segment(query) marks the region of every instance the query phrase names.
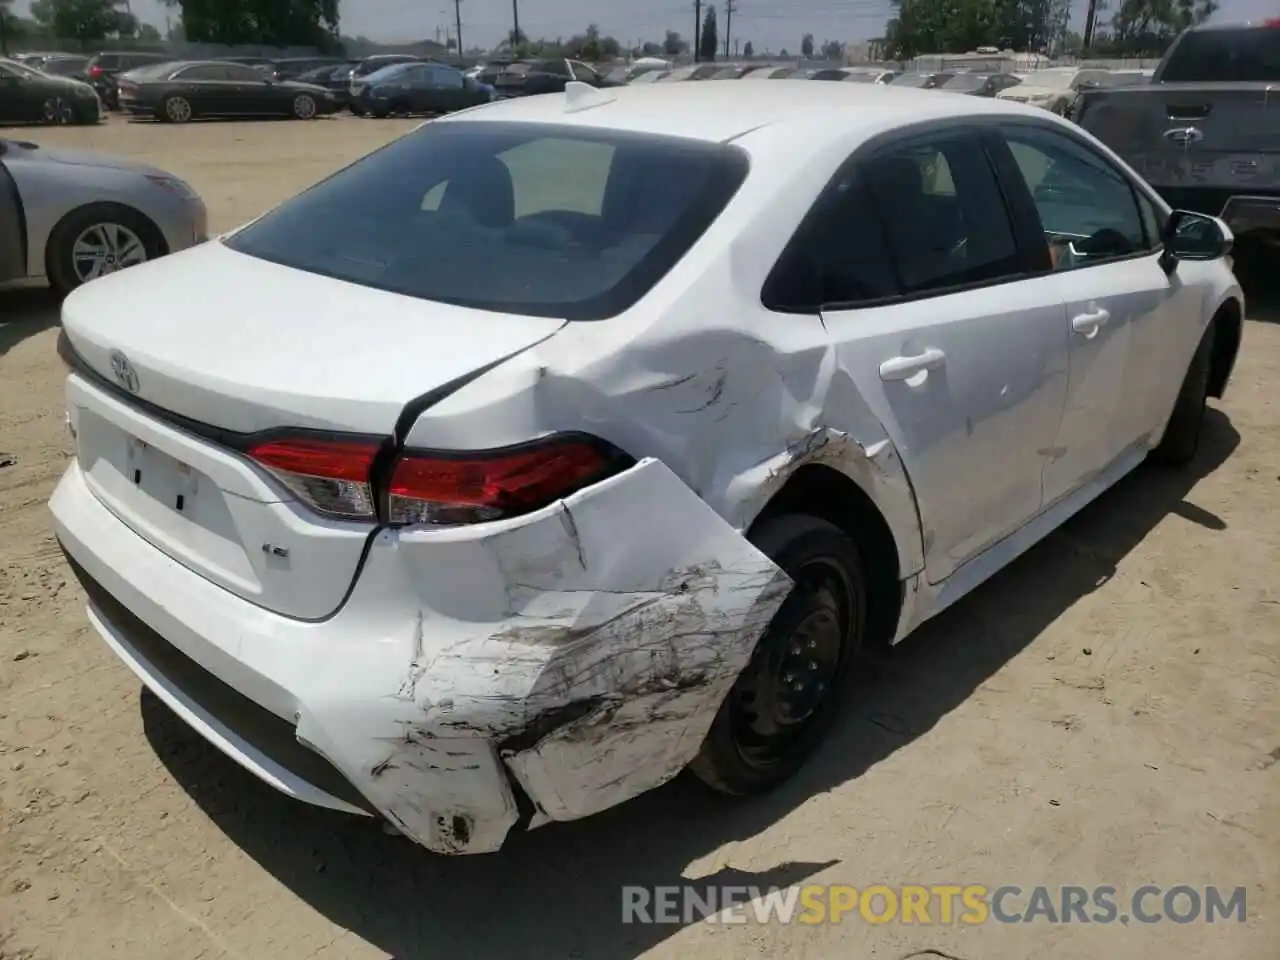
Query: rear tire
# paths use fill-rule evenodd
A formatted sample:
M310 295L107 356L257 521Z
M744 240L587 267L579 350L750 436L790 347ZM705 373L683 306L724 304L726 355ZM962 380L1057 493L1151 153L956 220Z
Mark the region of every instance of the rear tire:
M858 546L843 531L825 520L795 513L766 520L751 535L752 542L795 580L795 585L759 641L750 662L722 704L690 771L709 788L724 795L741 796L765 791L790 778L822 742L836 716L853 669L861 656L866 630L867 590Z
M1192 358L1177 397L1163 437L1151 453L1155 460L1166 465L1175 466L1188 464L1194 460L1198 451L1212 365L1212 352L1216 323L1210 323Z
M164 98L159 105L157 111L157 119L167 122L176 123L186 123L194 117L194 110L189 100L179 95L171 95Z

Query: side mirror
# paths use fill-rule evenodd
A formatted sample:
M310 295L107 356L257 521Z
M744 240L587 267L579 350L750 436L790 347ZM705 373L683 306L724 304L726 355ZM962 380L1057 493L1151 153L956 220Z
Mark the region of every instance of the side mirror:
M1231 229L1218 218L1184 210L1175 210L1170 215L1162 232L1163 251L1160 262L1167 275L1173 273L1180 260L1197 261L1215 260L1227 256L1231 251L1234 239Z

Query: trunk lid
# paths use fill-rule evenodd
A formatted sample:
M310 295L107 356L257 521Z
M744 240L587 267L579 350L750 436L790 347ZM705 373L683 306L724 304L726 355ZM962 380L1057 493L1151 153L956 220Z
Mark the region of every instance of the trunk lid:
M1280 191L1280 88L1266 83L1187 84L1146 85L1132 88L1088 90L1082 94L1077 122L1113 149L1160 191L1195 189L1226 191L1230 194L1273 193Z
M246 600L287 616L320 619L339 608L356 573L373 524L324 518L310 510L271 473L239 451L241 435L291 427L389 437L405 405L424 393L544 340L563 325L560 320L499 315L410 299L260 261L213 243L88 283L66 299L62 312L66 342L95 376L72 376L68 386L68 406L78 462L91 490L129 529L184 566ZM216 298L196 293L214 286Z
M287 427L389 435L406 403L420 395L543 340L565 324L561 319L498 314L417 299L309 273L235 252L216 241L94 281L75 291L63 304L63 327L73 347L96 372L113 381L112 353L122 351L137 374L139 399L197 422L242 434ZM201 295L212 286L216 295Z

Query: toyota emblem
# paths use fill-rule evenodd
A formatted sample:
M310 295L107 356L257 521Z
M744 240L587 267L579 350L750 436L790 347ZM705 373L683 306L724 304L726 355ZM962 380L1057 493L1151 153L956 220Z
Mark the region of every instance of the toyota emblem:
M136 371L132 364L124 353L118 350L112 350L109 356L112 372L117 383L130 393L137 394L139 390L139 379Z

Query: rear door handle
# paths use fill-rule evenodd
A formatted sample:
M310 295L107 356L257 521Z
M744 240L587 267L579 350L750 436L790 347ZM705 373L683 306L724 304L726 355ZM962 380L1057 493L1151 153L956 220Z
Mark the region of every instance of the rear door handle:
M945 359L945 353L937 348L928 348L919 355L893 357L881 363L879 369L880 378L885 381L899 381L909 379L919 372L941 366Z
M1109 311L1100 308L1094 311L1081 314L1074 317L1071 322L1073 331L1083 334L1089 338L1095 336L1100 328L1106 324L1110 316Z

